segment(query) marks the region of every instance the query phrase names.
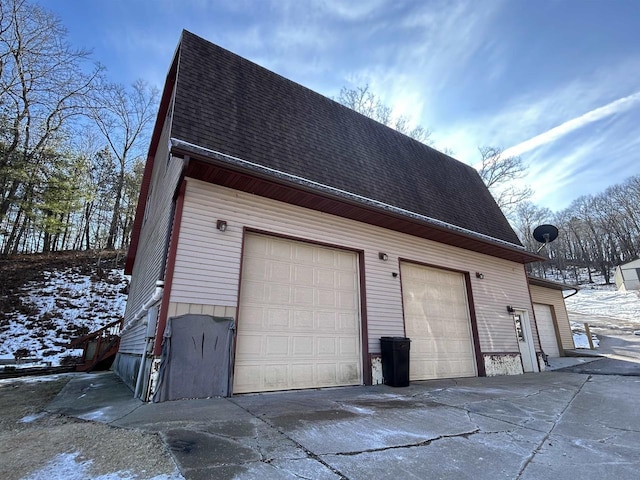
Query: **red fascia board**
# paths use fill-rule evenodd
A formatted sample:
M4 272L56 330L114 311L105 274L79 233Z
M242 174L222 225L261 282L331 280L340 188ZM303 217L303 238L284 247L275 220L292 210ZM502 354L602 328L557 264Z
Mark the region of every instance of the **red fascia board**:
M131 275L136 257L146 204L149 191L155 158L158 146L175 86L177 75L177 67L179 59L179 46L174 56L172 64L167 75L153 131L142 180L130 242L125 265L125 274Z

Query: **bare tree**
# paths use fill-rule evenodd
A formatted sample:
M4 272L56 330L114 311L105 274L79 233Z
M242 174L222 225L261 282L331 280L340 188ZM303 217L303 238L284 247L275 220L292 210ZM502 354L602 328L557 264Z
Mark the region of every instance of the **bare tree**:
M410 120L405 116L395 116L391 107L384 104L379 97L372 92L368 84L363 87L356 87L352 89L342 87L339 95L336 100L340 103L368 117L394 129L423 143L430 145L433 143L430 138L431 131L419 125L412 126Z
M518 205L530 198L534 191L529 186L518 186L513 183L520 180L524 177L527 167L520 156L516 156L504 157L502 148L486 146L481 146L479 149L481 156L481 162L478 171L484 182L491 192L499 206L503 211L508 216L513 214Z
M71 120L84 112L86 96L96 87L96 81L102 67L84 68L89 60L89 51L71 47L66 39L67 33L57 17L37 5L29 3L25 0L3 0L0 4L0 237L4 236L4 251L14 250L14 246L20 241L20 232L25 231L29 221L29 212L24 209L25 201L33 194L38 173L47 168L48 159L53 158L49 153L59 142ZM12 238L13 246L7 244L7 238Z
M115 249L118 238L118 234L124 227L121 217L121 209L127 173L131 168L135 160L141 156L148 145L148 130L154 120L159 93L155 87L151 87L144 81L138 80L128 89L118 84L107 84L102 87L99 95L94 96L91 108L91 117L107 143L116 160L117 167L114 194L114 203L106 246L107 249Z

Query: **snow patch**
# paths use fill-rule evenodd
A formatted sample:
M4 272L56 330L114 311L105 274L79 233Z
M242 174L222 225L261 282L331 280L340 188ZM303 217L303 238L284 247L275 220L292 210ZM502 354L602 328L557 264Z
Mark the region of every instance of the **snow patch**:
M630 291L620 291L616 290L614 285L596 287L592 286L583 287L577 294L566 299L565 303L569 312L600 317L606 317L640 323L640 292Z
M39 419L45 416L47 412L40 412L40 413L28 415L20 419L19 422L24 423L30 423Z
M129 480L140 479L140 476L127 471L119 471L98 476L91 476L89 470L93 462L90 460L79 460L80 452L59 454L44 467L28 476L23 480L84 480L90 478L94 480ZM185 480L178 472L169 475L160 475L148 478L150 480Z
M100 275L80 273L78 268L70 267L62 270L44 272L45 282L30 282L23 287L22 308L20 312L7 313L8 322L3 328L0 343L0 359L7 361L15 358L15 353L21 350L30 360L14 366L18 368L26 366L45 365L59 366L65 356L80 356L83 350L67 349L66 345L74 338L99 329L116 320L123 317L127 298L128 277L119 269L104 270Z

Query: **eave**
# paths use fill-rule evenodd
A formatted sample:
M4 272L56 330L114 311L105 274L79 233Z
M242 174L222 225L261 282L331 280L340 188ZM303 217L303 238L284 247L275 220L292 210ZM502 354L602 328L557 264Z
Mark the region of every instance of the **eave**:
M578 291L580 287L568 285L561 283L535 277L529 276L528 280L531 285L562 291L569 290L573 290Z
M320 191L312 186L300 184L285 177L279 177L235 164L230 164L223 155L214 155L203 149L178 142L172 148L172 154L187 158L184 176L306 208L381 227L495 257L523 264L546 259L521 247L484 236L468 233L460 229L397 213L365 202L347 198L328 191Z
M164 124L163 119L167 116L173 95L174 87L177 76L179 51L179 46L175 54L167 75L157 115L145 164L132 231L129 248L128 248L124 272L131 276L138 247L140 233L145 212L147 199L150 187L155 157Z

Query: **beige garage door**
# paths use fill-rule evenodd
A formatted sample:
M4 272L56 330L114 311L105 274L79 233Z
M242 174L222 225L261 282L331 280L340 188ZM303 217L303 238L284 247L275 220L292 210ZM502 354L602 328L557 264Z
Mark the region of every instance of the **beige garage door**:
M533 304L536 322L537 323L541 346L544 353L551 357L559 357L560 355L559 348L550 305L540 304Z
M245 239L234 373L234 393L362 384L362 375L358 268L357 255L351 252L257 234L248 234Z
M465 282L463 274L406 263L401 263L401 273L406 335L411 339L410 356L410 380L473 376L477 374Z

